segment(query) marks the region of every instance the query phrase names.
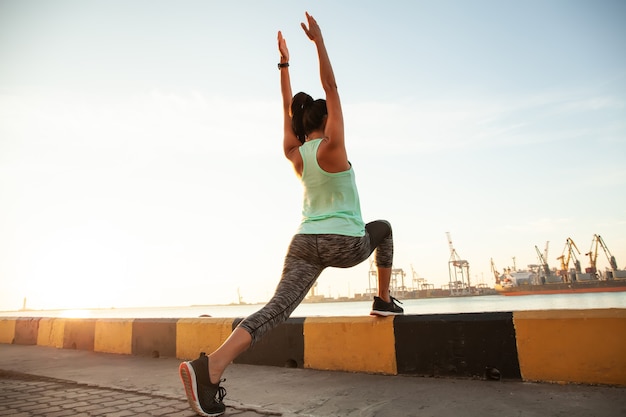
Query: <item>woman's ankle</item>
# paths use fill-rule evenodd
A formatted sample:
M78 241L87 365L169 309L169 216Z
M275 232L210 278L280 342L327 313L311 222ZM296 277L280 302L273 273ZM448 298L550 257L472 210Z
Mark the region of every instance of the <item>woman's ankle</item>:
M208 369L210 382L213 384L218 384L220 381L224 371L224 367L220 366L219 362L220 361L210 355L209 354Z

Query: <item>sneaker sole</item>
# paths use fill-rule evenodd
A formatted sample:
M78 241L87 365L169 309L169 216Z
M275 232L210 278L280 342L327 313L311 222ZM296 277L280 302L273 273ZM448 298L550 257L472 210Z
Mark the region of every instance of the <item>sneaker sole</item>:
M402 315L405 313L399 313L386 311L382 311L372 310L370 313L370 315L375 316L386 317L391 316L395 316Z
M193 368L190 362L182 362L179 367L179 372L185 391L188 402L192 409L199 415L205 417L214 417L222 415L224 413L213 414L209 414L203 411L199 403L198 396L196 378Z

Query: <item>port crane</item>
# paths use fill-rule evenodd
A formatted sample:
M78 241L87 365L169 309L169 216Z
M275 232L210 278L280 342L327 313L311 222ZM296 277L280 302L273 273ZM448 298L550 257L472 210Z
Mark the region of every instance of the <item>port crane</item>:
M626 271L618 269L616 258L612 255L604 241L600 235L595 234L593 238L592 243L590 250L586 255L590 257L590 266L587 270L593 270L593 273L597 273L596 262L597 260L598 246L601 246L606 256L610 266L610 271L607 271L607 279L616 278L626 278Z
M497 269L493 260L493 258L490 259L491 263L491 270L493 274L495 279L495 283L498 284L500 283L500 274Z
M392 268L391 274L390 287L391 294L395 296L399 296L404 297L408 287L405 286L405 280L406 274L403 269L399 268ZM398 286L398 278L401 280Z
M585 256L589 256L589 266L585 272L591 274L597 275L598 273L597 268L597 264L598 246L602 246L600 242L601 238L598 234L594 234L589 252L585 253Z
M402 268L392 268L389 289L392 296L404 296L408 289L405 285L405 280L406 274ZM378 291L378 274L374 259L372 256L369 263L368 294L376 295ZM400 279L400 285L398 285L398 279Z
M541 267L542 267L544 275L544 277L547 277L551 275L551 272L549 266L547 262L548 256L548 251L549 241L548 242L547 240L543 255L535 244L535 247Z
M460 258L453 245L450 233L446 231L450 252L450 258L448 263L449 269L449 283L451 295L464 295L470 292L470 285L469 262Z
M581 254L574 242L571 238L567 238L565 246L562 255L556 259L561 261L561 268L559 273L565 282L570 282L575 279L576 272L579 273L581 272L580 262L576 256L575 251ZM572 258L574 261L575 271L571 278L569 271L569 263ZM573 277L574 279L570 279Z

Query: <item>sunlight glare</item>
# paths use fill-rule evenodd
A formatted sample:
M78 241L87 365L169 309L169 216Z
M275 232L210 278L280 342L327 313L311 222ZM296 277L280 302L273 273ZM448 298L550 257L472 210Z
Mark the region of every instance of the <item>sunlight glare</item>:
M64 310L58 315L62 318L90 318L92 313L88 310L80 309L71 309L69 310Z

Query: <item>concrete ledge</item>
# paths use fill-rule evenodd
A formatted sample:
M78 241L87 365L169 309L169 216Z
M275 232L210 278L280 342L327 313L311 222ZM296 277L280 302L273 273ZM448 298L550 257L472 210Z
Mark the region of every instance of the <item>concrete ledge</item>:
M7 344L13 344L15 339L15 330L17 318L2 318L0 321L0 343Z
M37 345L38 332L39 318L18 318L15 324L15 336L14 343L22 345Z
M527 381L617 385L626 387L626 309L600 310L550 310L546 311L399 316L386 318L364 317L327 317L293 318L282 324L237 359L238 363L386 374L414 374L428 376L519 379ZM175 357L185 360L195 358L200 351L211 352L225 340L241 319L224 318L168 319L81 319L0 317L0 344L33 344L61 348L158 357Z
M234 363L287 367L297 367L301 368L305 366L304 349L304 332L303 328L305 320L304 318L292 318L265 335L262 339L241 355L235 359ZM233 322L233 329L237 326L242 319L238 319Z
M529 312L519 312L514 314L518 354L523 379L530 381L565 382L592 384L626 385L626 309L607 309L605 310L572 310Z
M397 374L396 356L394 346L394 317L383 318L369 317L322 317L320 318L307 318L304 325L304 340L305 368L389 374Z
M65 321L63 336L63 348L70 349L89 350L94 351L95 331L96 319L65 319Z
M132 329L132 353L136 355L158 357L176 357L176 350L177 336L176 325L179 319L134 319Z
M107 353L128 354L132 354L132 342L133 326L134 320L130 319L101 319L96 321L95 328L94 351Z
M208 354L216 349L225 341L232 331L233 318L196 318L190 319L186 318L184 319L179 319L176 324L176 357L182 359L188 360L197 358L200 351Z
M50 347L63 348L65 325L65 319L49 318L41 318L39 321L37 345Z
M397 317L394 323L395 331L395 346L399 373L414 374L431 376L485 378L493 378L499 374L502 379L521 379L515 339L515 330L513 324L513 313L507 312L499 313L477 313L436 315L402 316Z

